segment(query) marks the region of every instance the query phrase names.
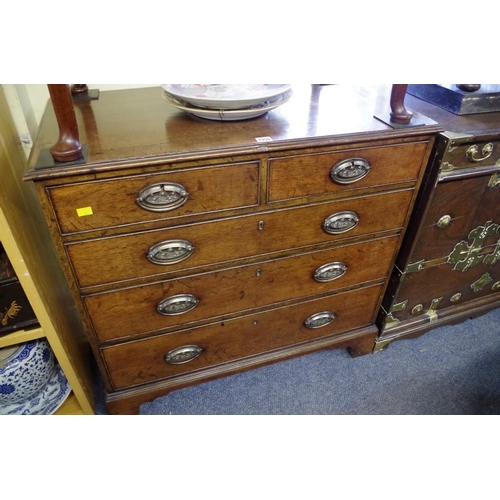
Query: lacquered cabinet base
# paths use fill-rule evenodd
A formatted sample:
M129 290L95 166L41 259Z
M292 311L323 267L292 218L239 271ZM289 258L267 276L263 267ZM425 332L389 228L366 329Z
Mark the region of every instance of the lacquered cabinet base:
M474 319L500 307L500 300L496 297L485 297L457 306L445 308L440 310L438 315L425 315L400 322L389 330L385 330L385 335L377 337L375 344L374 353L389 347L390 343L397 340L402 340L416 338L433 330L442 326L458 324L470 319Z

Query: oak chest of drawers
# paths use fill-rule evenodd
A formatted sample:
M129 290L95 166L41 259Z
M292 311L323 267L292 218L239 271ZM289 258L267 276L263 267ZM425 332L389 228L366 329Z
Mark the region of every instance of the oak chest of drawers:
M376 349L382 348L395 339L417 336L441 325L459 322L486 312L500 305L500 112L458 116L418 99L407 96L411 109L416 109L440 122L447 129L438 136L403 244L383 304L379 321L381 332Z
M354 356L371 352L378 332L374 322L435 136L439 129L435 123L394 129L373 116L388 107L389 87L371 88L297 86L290 102L258 119L235 122L216 122L194 117L164 105L159 88L103 92L98 100L75 104L82 143L88 145L87 163L34 169L38 154L57 140L57 125L50 105L44 117L26 180L34 181L106 387L108 409L114 413L136 413L143 402L185 386L325 348L348 348Z

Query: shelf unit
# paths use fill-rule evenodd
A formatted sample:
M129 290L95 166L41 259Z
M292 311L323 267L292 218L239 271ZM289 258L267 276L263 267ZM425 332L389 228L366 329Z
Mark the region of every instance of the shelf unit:
M21 180L27 163L21 146L16 138L15 129L2 87L0 88L0 240L13 267L40 325L38 328L16 331L0 337L0 348L42 338L47 339L73 391L55 415L93 415L93 382L90 350L78 315L45 222L42 212L32 185Z

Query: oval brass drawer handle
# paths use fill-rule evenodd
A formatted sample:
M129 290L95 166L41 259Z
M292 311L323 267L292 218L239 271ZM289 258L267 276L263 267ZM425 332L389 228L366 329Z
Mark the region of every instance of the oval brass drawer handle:
M330 176L333 182L344 185L345 184L351 184L359 181L365 177L370 171L371 167L368 161L362 158L350 158L342 161L333 166L330 172Z
M341 234L351 230L359 223L360 219L356 213L352 211L343 211L331 215L324 220L323 224L323 228L326 233L335 235L336 234Z
M161 265L170 265L178 263L190 257L193 253L195 249L193 244L186 240L168 240L170 241L161 242L154 245L147 252L146 257L151 263Z
M310 329L314 329L323 327L329 324L334 321L335 317L334 313L330 311L324 311L322 312L316 313L307 318L304 322L304 326Z
M155 212L162 212L172 210L181 206L187 201L189 194L187 190L181 184L175 183L159 183L148 186L140 191L136 199L139 206L144 209Z
M198 305L199 301L196 297L190 294L179 294L174 296L164 299L158 303L156 309L159 314L170 316L183 314L188 312L195 308Z
M332 281L339 278L345 274L348 270L348 266L341 262L332 262L319 267L314 273L313 278L318 282L327 282Z
M205 350L201 347L196 345L187 345L174 349L165 355L165 359L166 363L174 365L182 364L187 363L195 359Z
M492 153L494 148L492 143L488 143L483 146L481 153L483 156L479 157L475 156L478 154L479 150L477 145L473 145L468 148L466 152L466 156L469 161L474 162L480 162L490 157Z

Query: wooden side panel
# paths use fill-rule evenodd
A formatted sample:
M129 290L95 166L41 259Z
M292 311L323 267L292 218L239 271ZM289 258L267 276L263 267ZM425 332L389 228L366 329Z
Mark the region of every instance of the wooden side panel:
M61 265L56 253L32 183L25 183L22 179L26 165L25 156L15 137L13 125L3 91L0 86L0 210L2 217L0 238L16 269L19 279L43 330L82 408L85 413L93 413L93 383L90 360L90 352L84 331L62 271Z

